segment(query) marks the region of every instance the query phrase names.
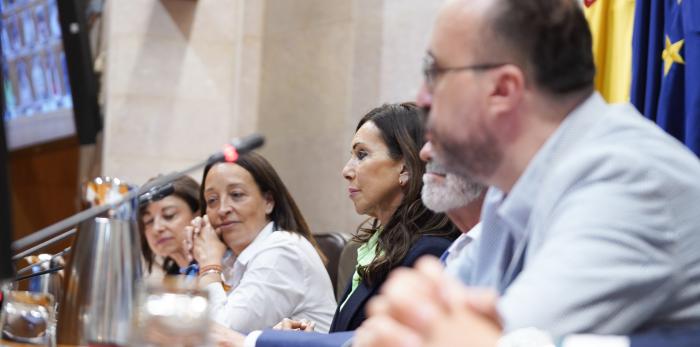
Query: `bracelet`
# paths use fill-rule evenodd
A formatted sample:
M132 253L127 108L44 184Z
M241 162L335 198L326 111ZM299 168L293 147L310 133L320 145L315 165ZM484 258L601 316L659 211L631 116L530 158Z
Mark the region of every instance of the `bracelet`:
M209 264L211 265L206 265L201 267L200 269L200 273L206 272L213 269L218 271L219 272L223 272L223 269L221 265L215 264Z
M219 269L211 268L204 271L200 271L199 276L201 278L209 274L215 273L220 275L222 278L223 276L222 272Z
M225 292L229 292L232 288L230 285L226 284L225 279L222 272L219 270L215 268L210 268L205 271L201 272L200 271L199 278L201 281L201 278L207 275L215 273L219 275L220 278L219 281L223 288Z

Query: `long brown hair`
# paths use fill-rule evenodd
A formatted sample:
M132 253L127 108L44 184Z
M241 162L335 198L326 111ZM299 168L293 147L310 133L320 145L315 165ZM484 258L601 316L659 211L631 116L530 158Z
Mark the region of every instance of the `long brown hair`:
M256 153L253 152L240 155L235 164L240 166L251 174L261 193L271 195L274 202L273 209L269 216L275 227L275 230L283 230L296 233L307 239L314 247L325 264L327 260L317 243L311 232L309 227L295 201L273 167L264 157ZM204 195L206 178L210 170L213 166L224 162L223 160L206 166L203 173L202 182L199 193L199 198L202 206L206 206ZM206 214L206 208L202 208L201 212L202 216Z
M194 215L201 211L200 206L200 200L197 196L201 186L193 179L188 176L184 176L176 179L172 182L174 191L171 195L175 196L183 200ZM149 203L140 205L137 221L140 231L141 245L141 249L146 265L148 272L151 272L155 256L146 239L145 232L145 226L143 222L143 216ZM163 265L163 269L169 273L174 273L178 268L176 263L168 257L165 257ZM156 179L156 177L150 179L147 183Z
M459 235L459 231L443 213L436 213L426 208L421 199L421 192L423 184L422 177L425 172L425 163L419 158L419 152L425 142L424 135L424 115L414 103L401 103L399 104L385 104L370 111L357 123L356 132L366 123L371 122L380 130L383 141L388 148L390 157L395 160L403 159L409 175L408 184L403 188L404 198L379 235L375 253L376 257L370 264L358 268L358 274L369 284L382 281L389 272L401 262L418 239L423 236L434 236L443 237L453 240ZM378 220L374 219L369 222L369 227L360 226L358 234L354 237L355 241L365 243L378 231Z

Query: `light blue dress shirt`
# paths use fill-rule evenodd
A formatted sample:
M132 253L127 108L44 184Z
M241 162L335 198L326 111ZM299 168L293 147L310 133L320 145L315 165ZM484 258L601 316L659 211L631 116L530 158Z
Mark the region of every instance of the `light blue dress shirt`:
M641 115L630 105L609 105L595 93L569 115L533 158L508 195L493 187L487 192L482 213L482 234L458 260L458 275L467 285L493 288L503 295L498 306L506 331L533 326L546 330L555 337L574 333L627 334L644 329L675 325L700 325L700 172L700 162L694 154Z

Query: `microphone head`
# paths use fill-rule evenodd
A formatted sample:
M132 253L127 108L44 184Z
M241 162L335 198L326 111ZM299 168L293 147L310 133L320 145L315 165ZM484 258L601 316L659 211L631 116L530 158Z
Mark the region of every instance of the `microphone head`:
M225 161L231 163L235 162L240 154L244 154L252 151L264 145L264 137L259 134L254 134L241 138L235 139L228 144L225 145L223 150L212 155L208 160L209 164L224 160Z
M254 150L264 145L264 137L259 134L253 134L242 138L234 139L231 143L236 149L239 154L243 154Z
M171 183L166 183L166 184L158 186L151 188L146 192L139 195L138 200L139 205L147 204L147 203L160 200L164 198L169 195L174 193L174 185Z

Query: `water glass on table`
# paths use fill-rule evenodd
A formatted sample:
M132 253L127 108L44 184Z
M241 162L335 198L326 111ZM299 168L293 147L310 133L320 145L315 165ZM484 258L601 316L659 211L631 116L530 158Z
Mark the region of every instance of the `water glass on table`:
M189 347L209 345L210 325L208 293L180 283L179 285L149 286L140 296L134 322L132 345L146 346Z
M0 313L0 345L4 342L10 342L41 346L55 346L55 328L54 299L52 295L47 293L39 293L24 291L5 291L3 295L2 311Z

